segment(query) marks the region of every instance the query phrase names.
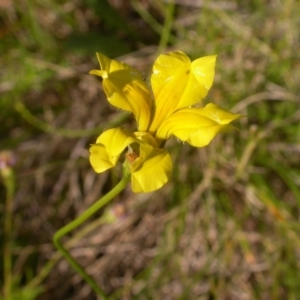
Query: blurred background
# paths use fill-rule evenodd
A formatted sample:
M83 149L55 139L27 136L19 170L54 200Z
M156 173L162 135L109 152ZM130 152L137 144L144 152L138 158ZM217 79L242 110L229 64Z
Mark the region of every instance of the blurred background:
M192 59L211 54L218 54L215 82L204 103L213 102L223 108L245 116L234 123L238 130L219 135L209 147L198 149L171 139L166 146L172 155L174 166L172 180L160 190L147 194L133 194L129 187L103 210L68 237L67 244L72 254L112 299L183 299L235 299L240 300L263 299L299 299L300 291L300 126L300 50L300 2L296 0L220 0L212 1L198 0L154 1L88 0L84 1L34 0L20 1L0 0L0 163L2 178L0 182L1 252L1 287L5 276L12 279L14 300L60 300L97 299L90 288L56 252L51 240L54 232L75 218L116 184L121 176L119 168L100 174L95 173L88 162L89 146L103 130L117 126L134 126L133 116L114 110L106 100L99 79L87 73L97 68L96 51L129 64L141 71L146 79L151 71L151 66L158 54L177 49L186 52ZM9 259L9 249L12 256L11 270L2 261Z

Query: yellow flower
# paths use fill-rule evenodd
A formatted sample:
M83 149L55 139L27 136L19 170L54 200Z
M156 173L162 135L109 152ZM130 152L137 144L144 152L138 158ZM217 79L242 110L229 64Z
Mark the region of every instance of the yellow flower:
M132 133L122 128L116 128L108 130L101 134L90 149L90 162L95 171L99 173L115 166L124 150L127 147L126 159L131 171L132 188L134 192L150 192L160 188L169 180L172 170L172 161L167 150L163 149L165 143L172 135L196 147L202 147L208 145L217 133L229 127L229 123L241 116L228 112L213 104L209 104L202 108L192 107L206 96L213 83L216 56L208 56L197 59L192 62L183 52L178 51L160 55L154 64L150 81L151 89L139 72L126 64L111 59L97 52L97 57L100 64L100 70L92 70L90 74L101 76L103 80L103 88L108 100L113 106L126 111L132 112L137 122L137 131Z

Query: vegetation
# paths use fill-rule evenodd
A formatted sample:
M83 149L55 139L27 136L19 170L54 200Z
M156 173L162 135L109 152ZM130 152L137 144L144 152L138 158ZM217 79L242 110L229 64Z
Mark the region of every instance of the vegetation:
M52 236L57 230L80 214L116 184L120 177L120 169L96 175L89 163L89 146L103 130L117 126L134 127L134 120L129 114L117 112L108 105L98 79L87 72L98 67L96 51L134 66L148 76L152 64L158 53L176 49L186 52L192 59L211 54L218 54L215 82L204 103L212 102L227 110L245 115L235 123L237 130L219 135L209 147L198 149L171 139L166 145L175 163L172 180L156 193L134 194L129 187L108 206L75 232L65 241L72 254L112 299L225 299L298 299L300 291L300 170L300 109L300 51L299 22L300 2L295 0L215 1L153 1L89 0L85 1L31 0L19 2L7 0L0 2L0 63L1 67L0 98L0 167L9 166L9 175L3 171L0 183L1 252L1 280L7 288L7 277L12 279L12 300L96 299L90 288L57 253L52 243ZM12 256L11 269L9 263L10 251Z

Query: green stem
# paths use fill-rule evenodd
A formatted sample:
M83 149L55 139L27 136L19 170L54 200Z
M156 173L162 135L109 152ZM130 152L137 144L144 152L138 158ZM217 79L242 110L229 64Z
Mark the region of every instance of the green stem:
M70 138L84 137L92 135L99 134L99 132L103 131L103 126L99 126L95 128L90 129L78 130L63 128L58 128L54 127L47 123L40 120L29 111L26 107L22 101L16 101L14 106L16 110L21 116L21 117L34 126L40 130L45 132ZM115 119L110 122L106 127L113 127L118 126L124 122L129 116L127 113L122 113Z
M130 2L132 6L135 10L148 25L155 31L160 35L163 35L164 29L165 31L164 26L161 25L147 10L140 2L140 1L135 0L131 0ZM175 43L176 39L174 35L172 35L169 31L168 36L168 40Z
M12 275L11 268L12 270L11 240L12 224L13 204L14 186L15 186L13 170L10 167L3 169L2 168L1 173L6 190L6 201L4 218L4 246L3 252L4 281L4 298L7 300L11 300Z
M167 5L166 14L164 25L161 33L161 37L158 48L158 54L160 54L165 51L171 36L171 32L174 15L174 9L175 7L174 2L173 0Z
M56 251L48 262L42 266L42 268L37 275L37 276L32 279L26 286L30 289L38 287L51 271L55 265L62 257L62 253L58 251ZM96 228L105 223L105 221L101 218L95 220L81 229L69 240L65 243L65 248L68 249L76 243L79 239L83 237Z
M128 172L124 172L124 175L120 182L109 192L101 198L76 219L65 226L59 230L55 233L53 238L53 242L56 247L64 256L70 264L82 277L91 287L97 295L100 295L103 299L107 299L104 293L101 288L100 288L92 277L88 275L85 271L77 262L71 255L68 251L62 244L60 240L61 238L79 226L94 214L111 200L124 189L130 180L130 175Z

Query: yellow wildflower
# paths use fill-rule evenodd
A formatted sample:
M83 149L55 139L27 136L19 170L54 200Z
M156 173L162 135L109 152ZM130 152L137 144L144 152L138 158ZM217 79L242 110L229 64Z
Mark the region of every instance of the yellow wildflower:
M202 108L192 107L206 96L213 83L216 56L208 56L197 59L192 62L183 52L177 51L160 55L155 62L150 80L151 88L146 83L139 72L126 64L111 59L97 52L97 57L100 64L100 70L93 70L89 73L103 77L103 88L108 100L113 106L133 113L137 123L137 131L132 133L125 129L121 128L110 129L102 133L90 149L90 162L95 171L99 173L115 166L125 148L128 148L126 159L130 167L133 192L150 192L160 188L169 180L172 170L172 161L167 150L163 149L165 143L172 135L196 147L202 147L208 145L217 133L227 128L230 122L240 117L240 115L228 112L213 104L209 104Z

